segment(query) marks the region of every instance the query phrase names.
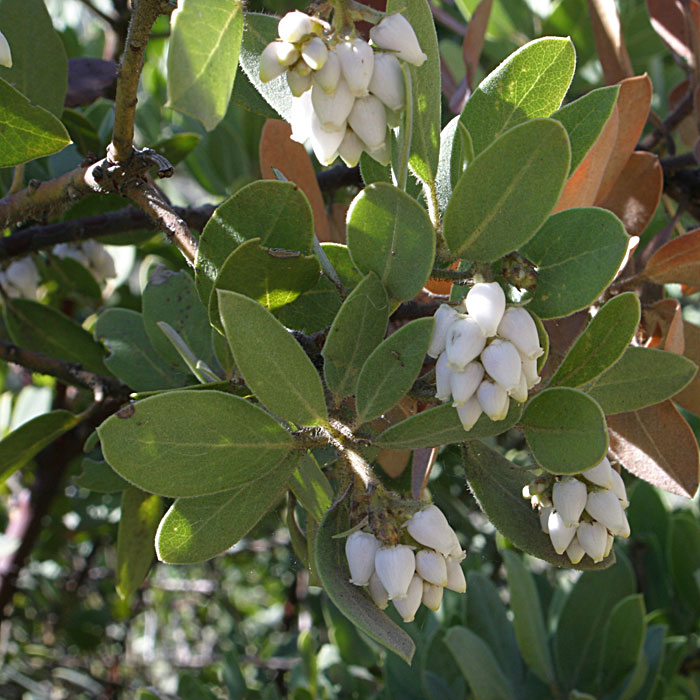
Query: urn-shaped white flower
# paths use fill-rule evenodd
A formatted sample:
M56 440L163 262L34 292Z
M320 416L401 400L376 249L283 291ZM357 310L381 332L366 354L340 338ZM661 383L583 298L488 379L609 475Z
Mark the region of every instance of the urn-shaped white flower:
M299 58L299 51L296 46L292 43L284 41L272 42L276 50L277 58L278 62L283 66L290 66L296 62Z
M521 368L521 373L518 385L512 389L508 392L511 397L516 401L522 403L526 401L528 397L528 389L527 382L524 371L523 372Z
M405 622L409 622L413 621L422 601L423 593L423 581L418 575L414 575L411 580L407 590L406 595L402 598L394 598L393 603L397 611Z
M612 486L613 491L618 498L623 508L627 508L629 505L625 485L621 475L615 470L611 468L613 485Z
M314 111L311 115L311 127L309 137L314 153L321 164L325 165L329 165L334 161L338 154L338 150L345 134L345 125L340 129L336 131L327 131L320 124Z
M579 521L587 502L587 490L585 484L577 479L567 477L553 484L552 494L553 507L559 514L567 526L576 525Z
M299 97L311 87L312 80L310 74L306 75L302 75L296 70L291 70L287 72L287 82L291 92L295 97Z
M0 31L0 65L8 68L12 68L12 59L11 50L8 42L4 34Z
M553 510L553 506L545 506L541 508L539 518L542 531L546 534L549 534L548 520Z
M581 546L584 550L591 558L596 563L602 561L605 556L605 552L607 544L607 538L608 534L605 526L598 522L589 523L583 522L578 527L576 534L578 540Z
M443 555L432 549L421 549L415 553L416 561L416 572L421 578L430 583L441 586L447 585L447 574L445 558Z
M339 155L348 167L354 167L359 161L364 148L364 144L350 128L347 128L343 139L338 150Z
M340 62L342 74L346 81L352 95L356 97L365 97L368 93L368 89L374 67L374 52L367 42L360 38L341 42L335 47Z
M265 83L275 79L287 70L286 65L282 65L278 59L277 46L278 42L272 42L266 46L261 55L260 59L259 76L261 81Z
M348 117L348 122L357 135L367 146L370 152L380 148L385 144L387 137L387 127L385 107L378 98L372 95L356 98Z
M329 94L316 84L313 85L311 92L311 99L314 111L321 126L328 131L338 131L345 128L346 121L352 109L355 99L350 93L345 80L340 80L334 92Z
M5 270L5 275L7 280L23 297L35 299L40 278L35 264L30 258L26 257L12 262Z
M445 588L459 593L463 593L467 590L466 581L463 570L459 562L449 556L446 560L447 578L448 580Z
M398 58L420 67L428 57L422 52L414 30L410 23L400 14L395 14L385 18L370 30L370 38L377 47L395 52Z
M369 593L376 605L383 611L388 605L389 596L375 570L369 580Z
M313 111L313 107L311 101L311 91L307 91L299 97L293 97L290 113L290 125L292 129L291 139L299 143L304 143L310 138L311 130L311 123Z
M422 603L428 608L436 612L440 607L442 602L444 587L440 585L436 585L423 581L423 588Z
M442 303L434 315L434 325L427 353L431 357L436 358L445 350L447 334L448 330L452 323L462 317L453 307Z
M504 313L497 330L499 336L513 343L525 359L536 359L542 355L544 351L540 346L537 328L534 320L527 310L521 307L509 307Z
M532 389L537 384L541 381L541 377L538 375L537 360L533 360L523 359L522 364L522 369L526 379L528 389Z
M436 373L436 397L442 401L448 401L451 395L451 371L447 365L447 354L443 352L439 357L436 363L435 369Z
M509 405L509 398L507 393L501 385L487 380L481 382L477 391L477 399L483 410L489 417L493 421L503 420L507 416Z
M480 359L485 369L492 378L509 393L519 386L522 372L522 360L515 346L507 340L494 339L483 351Z
M460 372L450 372L450 386L453 399L453 406L458 407L464 404L473 397L482 381L484 374L484 367L477 361L472 361Z
M405 91L403 74L398 59L391 53L376 53L374 60L374 70L369 85L369 91L381 100L384 105L394 112L403 110L405 103Z
M496 282L489 283L477 283L471 288L466 297L466 307L468 314L477 321L486 337L496 336L497 329L504 313L506 300L505 295L500 285Z
M285 41L293 43L297 42L305 36L313 32L313 22L311 16L299 11L294 11L286 14L281 18L278 24L278 36Z
M446 339L446 350L448 367L456 371L461 371L473 360L481 354L486 342L486 338L478 323L471 316L457 320L449 326Z
M313 70L320 70L326 63L328 56L328 50L323 40L318 37L313 37L302 45L301 50L301 55L305 63Z
M373 534L359 531L348 536L345 547L345 551L351 575L350 582L356 585L361 586L367 585L375 569L375 558L376 552L380 546L380 542Z
M566 550L566 554L573 565L578 564L586 553L585 551L579 542L577 537L575 536L569 545Z
M612 489L614 483L612 474L613 470L607 457L604 457L602 461L596 466L581 473L582 477L594 484L602 487L606 489Z
M577 533L577 525L570 526L566 525L560 514L556 510L552 510L548 519L547 525L551 542L557 554L563 554L570 544L573 538Z
M436 505L431 504L416 513L407 521L406 526L409 533L417 542L435 550L445 556L449 554L456 541L456 535L441 510Z
M390 599L394 600L406 597L407 592L415 571L415 557L412 549L404 544L394 546L381 546L377 551L375 557L375 570Z
M327 93L333 93L335 90L341 77L341 69L339 59L335 51L329 51L324 65L313 73L313 81Z
M610 490L604 490L589 493L585 508L588 513L597 521L604 525L613 535L617 535L625 538L629 536L630 530L626 516L618 498L614 492Z
M473 396L469 401L457 407L458 416L464 429L468 431L474 426L483 412L483 410L476 396Z

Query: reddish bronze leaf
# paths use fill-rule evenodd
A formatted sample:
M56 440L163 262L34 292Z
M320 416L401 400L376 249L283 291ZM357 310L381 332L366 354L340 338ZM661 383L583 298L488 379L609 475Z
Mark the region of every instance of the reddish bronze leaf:
M682 317L682 307L677 299L662 299L643 309L644 325L650 340L645 344L646 347L663 349L679 354L684 354L685 346Z
M381 449L376 459L378 463L389 477L395 478L401 475L408 465L411 457L411 450L397 450Z
M652 255L647 264L645 271L645 275L647 279L659 284L671 283L675 282L690 285L700 284L700 229L695 229L666 243Z
M493 0L481 0L473 12L467 27L462 46L462 52L466 70L466 80L469 94L472 90L474 85L474 78L479 65L479 61L484 44L486 31L490 16Z
M348 207L346 204L335 203L332 204L328 218L329 232L329 241L346 245L346 222Z
M674 399L682 408L700 416L700 372L693 379ZM684 355L700 366L700 327L685 321L683 328L685 339L685 350Z
M589 9L598 56L602 66L606 82L609 86L633 75L633 71L620 26L620 21L615 0L588 0Z
M693 64L693 55L691 39L681 3L677 0L647 0L647 9L652 27L672 51L691 65Z
M640 410L607 417L611 451L628 471L656 486L672 493L690 498L694 495L698 487L699 465L698 443L691 429L671 401L667 400Z
M653 217L661 197L663 186L663 173L657 156L651 153L638 151L631 154L620 176L607 196L599 205L615 213L622 221L629 235L640 235L646 228Z
M549 351L546 363L540 373L544 380L552 376L559 366L576 339L587 325L589 319L588 310L582 310L564 318L542 321L549 338Z
M68 86L64 105L69 108L91 104L102 96L109 100L114 99L116 87L117 65L114 61L85 57L68 59Z

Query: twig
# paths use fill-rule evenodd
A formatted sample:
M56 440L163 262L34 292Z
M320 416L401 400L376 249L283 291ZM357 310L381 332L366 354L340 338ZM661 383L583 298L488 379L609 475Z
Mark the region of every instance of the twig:
M655 148L661 140L667 136L682 120L692 112L693 104L693 97L692 92L689 92L674 109L663 121L664 131L657 129L643 138L639 143L638 148L642 150L651 150Z
M660 159L661 166L665 174L686 168L698 167L698 162L693 152L689 152L679 155Z
M441 8L437 7L430 2L429 5L431 12L435 20L446 28L463 37L466 33L466 27L463 23L451 16L451 15Z
M362 187L363 183L359 167L357 166L350 168L344 165L338 165L321 172L317 173L317 181L321 190L326 193L330 193L342 187L351 186Z
M107 151L108 158L114 163L125 163L131 158L133 149L134 123L138 87L145 58L145 51L153 25L160 14L169 14L175 7L166 0L140 0L136 5L129 26L124 54L120 63L115 101L115 118L112 141Z
M88 8L92 12L99 17L108 24L109 24L112 29L116 30L118 25L118 21L113 17L105 13L97 7L89 0L80 0L80 2Z

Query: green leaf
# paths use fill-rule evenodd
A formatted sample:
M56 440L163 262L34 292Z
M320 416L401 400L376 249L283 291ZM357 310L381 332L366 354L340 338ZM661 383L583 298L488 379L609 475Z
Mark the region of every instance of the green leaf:
M613 609L605 627L598 674L599 682L598 687L602 693L615 689L635 667L639 661L643 651L643 645L646 633L645 608L643 595L630 595L619 602Z
M168 107L197 119L210 131L222 120L228 107L235 78L243 29L243 10L241 2L226 0L185 0L173 15L167 63L167 77Z
M564 690L576 688L584 691L593 690L603 650L600 636L604 626L618 602L635 593L636 585L634 574L627 558L621 555L617 564L601 572L586 572L578 579L562 608L553 640L553 650L558 679Z
M277 503L284 493L290 475L298 459L298 453L282 456L278 463L259 477L235 489L196 498L179 498L172 505L161 522L156 537L156 547L159 561L176 564L186 564L204 561L224 552L246 535L261 518Z
M611 299L603 305L571 348L550 381L550 386L560 385L574 387L582 385L598 376L617 362L623 354L634 336L640 321L641 309L638 297L633 292L625 292Z
M262 97L275 111L280 117L288 121L292 104L292 95L284 74L267 83L263 83L259 78L260 57L265 47L271 42L278 38L277 26L280 18L248 11L245 15L245 22L239 60L241 67L252 85Z
M25 465L45 447L78 424L82 418L66 410L56 410L38 416L26 422L5 436L0 442L0 483L5 481L11 474Z
M457 115L442 130L440 140L439 162L435 182L435 186L439 211L444 212L451 198L453 189L462 173L473 158L473 149L470 135Z
M320 266L317 258L313 255L301 255L277 257L270 249L260 245L260 239L251 239L238 246L226 259L221 267L214 286L215 291L225 290L239 293L253 299L270 311L276 311L298 299L303 293L309 291L320 281ZM222 330L217 294L211 293L209 300L209 314L212 325Z
M223 326L237 366L248 386L268 409L280 417L300 425L314 425L325 423L328 419L322 383L314 366L294 337L265 309L252 299L234 292L218 291Z
M355 393L355 386L362 366L371 353L384 337L389 317L389 305L384 288L376 275L370 273L360 282L346 299L336 317L330 329L322 352L324 359L324 377L329 388L339 399Z
M1 0L0 5L0 26L11 48L13 64L11 68L0 67L0 78L12 85L35 106L43 108L59 118L63 111L68 79L68 65L66 52L43 0ZM0 90L0 105L8 107L7 96ZM0 152L5 152L5 146L0 143ZM61 149L56 147L51 153Z
M583 207L563 211L551 216L529 242L520 248L520 252L537 266L537 287L529 309L546 319L567 316L590 305L612 281L625 255L629 238L621 221L610 211L594 207Z
M681 355L662 350L637 347L628 347L618 362L603 374L581 388L590 396L598 402L606 414L612 414L636 410L662 401L673 396L684 388L694 378L698 368L693 362Z
M362 179L366 186L379 182L392 183L392 174L390 165L381 165L365 152L363 152L360 158L359 166L360 168Z
M315 286L303 293L294 301L277 309L275 315L284 326L300 331L306 334L311 334L323 330L331 324L341 306L341 299L336 286L325 277L321 275Z
M81 488L88 489L100 493L112 493L124 490L129 486L128 482L123 479L104 461L98 461L86 457L81 462L82 472L74 478L74 482Z
M575 65L575 51L570 38L545 37L528 43L510 56L482 81L466 104L461 116L462 121L471 135L475 154L479 154L507 130L529 119L549 116L559 108L573 77Z
M269 105L252 84L245 72L241 70L236 77L231 97L233 103L240 106L253 113L266 118L278 119L280 116L277 111Z
M664 656L665 639L667 626L658 624L648 626L645 638L643 652L647 662L647 673L641 688L638 690L638 694L634 696L636 700L646 700L651 697L659 676Z
M537 513L532 510L529 500L522 497L522 487L532 479L532 472L515 466L496 451L478 441L471 441L465 444L465 460L463 464L467 481L481 508L499 532L515 546L527 553L561 567L579 569L605 569L615 562L614 553L596 565L586 556L578 565L572 565L567 555L556 555L548 536L542 531Z
M333 539L334 535L347 529L347 522L341 516L342 510L337 508L327 512L319 527L315 542L314 556L317 574L328 596L342 614L346 617L361 631L377 642L396 654L410 665L416 646L410 636L381 611L361 588L350 583L350 578L344 551L344 539Z
M289 486L300 503L318 523L332 504L333 496L333 490L327 478L312 453L305 453L289 480Z
M544 222L558 200L569 170L570 160L570 149L565 129L559 122L549 119L536 119L515 127L505 133L471 162L457 183L444 215L444 235L453 257L479 261L493 261L518 248L531 238Z
M193 497L216 493L248 483L271 471L292 448L294 440L275 420L260 408L239 397L217 391L175 391L157 395L129 405L108 419L97 429L105 458L118 474L134 485L146 491L170 497Z
M422 0L387 0L386 11L391 14L399 12L411 23L421 48L428 58L421 67L407 66L411 72L413 113L413 126L409 164L414 173L425 183L432 184L437 170L440 139L441 109L441 84L440 61L435 25L429 5Z
M364 364L358 378L356 401L357 413L361 422L366 422L380 416L400 400L412 386L422 367L430 340L434 322L432 318L416 319L405 325L386 339L373 351Z
M541 605L535 582L530 572L526 569L520 556L509 550L504 550L502 554L506 567L508 584L510 591L510 604L514 617L513 623L520 650L527 664L542 681L550 685L554 682L555 676Z
M128 487L123 491L121 503L121 517L119 525L117 543L116 586L117 594L125 600L139 588L149 570L154 558L154 537L163 509L162 499L158 496L149 494L133 487Z
M515 700L516 696L510 684L499 665L493 653L481 638L465 627L452 627L447 632L444 643L453 655L458 667L468 682L475 700Z
M215 360L209 331L210 325L206 309L198 297L193 280L184 270L176 273L169 270L158 269L152 275L142 294L143 323L151 344L160 356L165 359L172 369L189 374L186 364L166 335L157 324L165 321L181 336L196 358L210 364Z
M189 373L174 371L154 349L144 327L143 316L139 313L128 309L116 308L109 308L102 311L98 317L93 330L95 339L104 344L110 353L104 362L111 372L135 391L139 392L180 387L188 382Z
M418 413L388 428L373 443L385 449L418 449L455 443L502 434L514 426L520 418L523 405L511 400L508 415L501 421L493 421L483 413L476 423L469 431L465 431L459 419L456 409L450 404L440 405Z
M544 390L535 396L526 407L522 417L521 426L535 459L544 469L557 474L579 473L595 466L605 457L608 447L608 438L604 415L599 405L582 391L566 387L556 387Z
M694 517L684 511L680 511L673 514L671 520L667 543L667 550L668 565L678 598L696 614L700 613L700 579L698 575L700 568L700 527Z
M430 276L435 252L435 233L427 213L413 198L392 185L384 183L375 183L362 190L353 201L348 211L347 224L348 247L353 263L363 273L375 272L392 299L407 300L418 294Z
M72 142L66 129L59 119L42 107L32 105L27 98L5 81L0 78L0 167L13 166L58 152Z
M271 248L282 248L308 254L312 252L313 230L313 215L307 198L294 183L268 180L254 182L239 190L217 208L202 232L195 262L196 286L202 300L207 303L220 269L224 262L235 248L245 241L254 238L259 238L261 245Z
M90 153L95 154L100 153L102 149L102 144L95 128L83 113L73 109L64 109L61 116L61 120L68 132L70 138L74 143L81 155L86 156Z
M570 174L574 172L595 142L611 115L615 105L619 91L618 85L599 88L590 92L553 113L551 117L561 122L567 131L571 145L572 155Z
M27 299L6 299L4 307L4 316L10 336L15 344L30 350L42 353L54 358L70 362L81 363L85 369L102 374L109 374L103 360L103 348L78 323L55 309Z
M202 139L202 135L191 132L180 132L166 138L162 139L153 145L153 149L165 157L174 166L183 161L196 147Z

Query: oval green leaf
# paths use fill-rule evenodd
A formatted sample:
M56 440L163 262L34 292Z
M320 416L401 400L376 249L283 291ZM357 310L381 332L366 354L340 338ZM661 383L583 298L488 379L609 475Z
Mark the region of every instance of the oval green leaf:
M551 216L529 242L520 248L521 252L537 266L537 287L529 308L543 318L547 319L567 316L590 305L612 281L625 255L629 238L621 221L610 211L594 207L584 207L565 210Z
M626 292L609 300L599 311L576 341L551 379L550 386L559 385L577 387L590 381L604 372L618 361L633 338L639 324L641 309L638 297L633 292Z
M503 134L498 140L476 157L459 179L444 215L444 235L453 257L477 261L493 261L518 248L531 238L545 221L557 202L568 174L570 162L570 148L566 131L559 121L548 119L535 119L515 127Z
M360 421L364 423L381 415L399 401L411 387L421 370L430 339L434 322L432 318L416 319L402 327L382 342L370 355L363 366L357 381L356 406Z
M300 461L289 481L289 486L300 503L318 523L332 503L334 494L330 483L313 455L308 451Z
M444 212L451 198L453 189L466 166L473 158L473 149L470 135L457 115L442 130L440 140L439 162L435 182L435 186L439 212Z
M269 410L280 417L300 425L315 425L327 422L328 418L323 388L319 374L314 366L292 334L264 308L254 300L235 292L219 291L219 304L223 326L237 366L249 387Z
M565 387L556 387L544 390L535 396L526 407L522 417L521 425L533 455L539 465L548 471L558 474L568 474L579 473L595 466L605 457L608 447L608 437L604 414L599 405L582 391Z
M385 183L374 183L361 191L353 201L348 211L347 226L348 247L352 260L356 267L364 273L374 272L383 284L392 299L411 300L422 288L429 278L435 254L435 233L427 213L415 200L392 185Z
M148 398L125 407L109 418L97 429L105 459L119 475L142 490L170 497L195 497L224 491L257 479L272 470L293 446L293 438L265 411L241 398L220 391L174 391Z

